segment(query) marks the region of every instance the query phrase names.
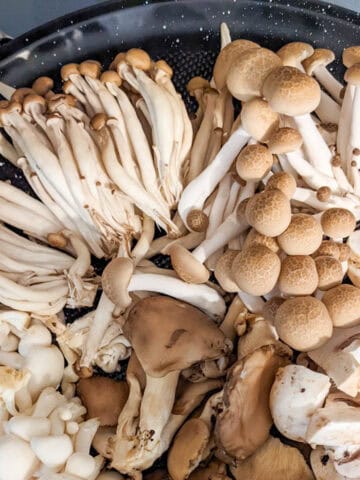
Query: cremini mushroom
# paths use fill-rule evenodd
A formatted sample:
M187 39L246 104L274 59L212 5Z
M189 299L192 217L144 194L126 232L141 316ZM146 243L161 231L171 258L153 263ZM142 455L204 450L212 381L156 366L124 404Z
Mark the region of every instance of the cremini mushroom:
M311 295L316 289L319 283L319 277L315 261L309 255L294 255L285 257L281 263L281 269L278 281L278 285L281 293L287 296L304 295Z
M313 216L306 214L298 213L300 214L293 214L288 228L278 236L277 240L282 250L289 255L310 255L316 251L321 245L323 234L321 227Z
M331 318L325 305L319 300L313 297L307 296L299 296L299 297L287 299L277 310L275 318L275 326L280 338L291 347L300 351L307 351L316 349L325 343L332 336L333 328Z
M324 293L322 300L327 309L335 327L349 327L357 325L360 321L360 289L352 285L344 284L333 287Z

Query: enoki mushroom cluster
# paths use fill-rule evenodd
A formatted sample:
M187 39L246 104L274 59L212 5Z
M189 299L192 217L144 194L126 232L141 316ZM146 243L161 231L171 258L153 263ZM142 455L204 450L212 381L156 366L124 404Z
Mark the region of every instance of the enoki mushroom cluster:
M327 67L335 58L331 51L300 42L289 43L275 52L246 39L231 40L227 26L221 25L221 48L210 79L190 78L186 88L198 105L191 119L172 81L173 69L163 60L153 60L140 48L119 53L105 69L94 59L61 67L62 93L54 92L54 82L48 77L37 78L29 89L2 85L0 153L22 171L35 195L31 196L2 180L0 188L0 480L257 480L357 480L360 476L360 232L355 228L360 217L360 134L358 118L360 95L360 46L344 49L345 85L335 78ZM64 307L74 308L91 307L72 323L66 323ZM107 259L101 278L93 269L93 257ZM160 254L168 257L172 268L160 268L153 258Z

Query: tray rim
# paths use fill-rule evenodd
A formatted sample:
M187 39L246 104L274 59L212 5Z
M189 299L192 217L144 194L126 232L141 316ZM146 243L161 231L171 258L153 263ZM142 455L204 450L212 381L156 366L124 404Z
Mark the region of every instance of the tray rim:
M173 2L188 4L195 0L147 0L146 3L142 0L108 0L100 4L94 5L77 10L56 18L38 26L9 41L0 47L0 61L5 59L35 42L40 40L55 30L69 27L75 27L79 23L115 11L150 5L155 5L159 4L172 6ZM300 7L298 0L253 0L254 4L266 6L271 4L272 8L289 8L319 15L323 15L352 24L354 23L360 25L360 13L346 8L335 5L331 5L323 0L304 0ZM218 0L210 0L215 3ZM203 0L196 0L195 1L200 2ZM65 27L64 23L69 23Z

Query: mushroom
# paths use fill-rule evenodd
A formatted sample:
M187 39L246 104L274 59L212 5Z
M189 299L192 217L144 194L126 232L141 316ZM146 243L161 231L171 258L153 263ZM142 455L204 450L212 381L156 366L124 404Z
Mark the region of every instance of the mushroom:
M196 469L189 477L189 480L202 480L205 478L209 480L231 480L227 473L226 465L220 461L215 459L210 462L207 466Z
M325 305L318 299L308 296L301 296L288 299L280 305L276 312L275 321L275 326L281 340L293 348L300 351L308 351L313 350L321 346L332 336L333 328L332 321Z
M356 219L353 213L347 209L341 208L330 208L323 213L321 217L321 225L325 235L335 240L344 238L350 236L355 229L356 225Z
M262 234L258 232L253 228L252 228L247 235L245 239L244 243L242 247L244 249L252 245L257 244L263 245L271 250L275 253L278 253L279 249L279 246L277 242L276 238L267 236Z
M277 51L277 55L281 58L283 65L287 66L291 66L303 71L302 62L308 58L314 53L314 49L310 44L302 42L291 42L284 45Z
M357 325L360 319L360 289L352 285L343 284L332 288L324 293L322 300L327 309L335 327L351 327Z
M231 468L231 472L237 480L243 480L247 479L258 480L270 480L277 478L284 480L314 480L313 475L304 458L298 449L284 444L279 439L270 436L266 442L251 456L237 465Z
M316 289L319 283L319 278L315 261L309 255L296 255L285 257L281 263L281 269L278 281L279 288L282 294L289 296L302 295L311 295ZM341 273L342 275L342 271L340 267Z
M98 418L101 426L113 426L117 424L118 417L127 400L128 394L128 387L126 383L122 381L117 381L104 377L94 376L90 378L81 378L77 385L77 392L83 404L87 410L87 418Z
M272 175L269 179L266 184L266 189L277 189L281 191L290 199L291 199L296 189L296 183L295 179L292 175L285 171L283 172L278 172Z
M35 473L39 466L39 461L29 444L15 435L2 435L0 438L0 479L3 480L27 480Z
M289 255L310 255L316 251L321 245L323 234L321 227L313 216L306 214L298 213L300 214L293 214L288 228L278 236L277 240L282 250Z
M332 256L328 255L322 255L315 258L315 264L319 279L318 284L318 288L321 290L327 290L341 284L344 276L341 264L341 262Z
M275 322L276 313L281 304L284 303L285 299L280 297L274 296L265 303L263 307L262 312L263 315L265 320L269 321L273 326Z
M330 256L338 260L340 259L340 245L334 241L332 240L323 240L321 243L320 247L314 252L313 257L316 258L322 256Z
M260 144L255 144L253 145L248 145L242 149L236 160L236 169L239 176L246 181L259 181L271 170L273 163L273 158L268 148Z
M325 374L318 373L299 365L288 365L278 370L270 395L270 408L272 417L277 428L285 437L296 441L305 442L307 429L311 418L315 411L323 405L330 389L330 380Z

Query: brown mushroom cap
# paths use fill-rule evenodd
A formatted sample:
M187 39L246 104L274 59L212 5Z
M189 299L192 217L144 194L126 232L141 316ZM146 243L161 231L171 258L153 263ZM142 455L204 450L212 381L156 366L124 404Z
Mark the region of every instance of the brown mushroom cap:
M217 445L231 457L242 460L254 453L267 439L272 422L269 406L269 394L278 368L288 364L288 358L277 353L275 346L269 345L258 349L248 356L234 364L230 371L224 389L223 401L224 405L223 409L217 416L215 428L215 437Z
M351 249L349 245L344 243L340 243L338 244L339 252L339 261L342 262L348 260L351 255Z
M101 64L97 61L92 60L88 60L83 62L79 65L79 71L81 75L90 77L94 79L98 79L100 77L101 71Z
M302 42L291 42L281 47L277 52L277 54L281 59L284 66L288 66L297 67L306 59L312 55L314 51L313 47L309 44Z
M150 70L151 66L151 59L149 55L144 50L136 48L131 48L133 49L128 50L125 55L125 61L131 66L145 71Z
M318 285L319 290L327 290L337 285L341 284L344 276L341 265L340 261L332 256L317 256L315 259L316 268L318 273L319 280Z
M321 244L323 235L321 227L317 221L311 215L298 213L300 214L293 214L289 226L283 233L278 236L278 242L281 248L289 255L309 255L315 252Z
M126 53L124 52L119 52L115 57L111 63L108 70L117 71L118 67L121 63L125 62Z
M192 209L188 214L186 220L188 226L192 231L199 232L205 232L207 229L209 224L209 220L208 215L201 210L197 209Z
M130 311L124 327L124 333L131 343L142 366L146 373L154 377L162 377L171 372L185 369L200 361L217 359L228 351L228 345L224 335L204 313L189 304L164 296L154 296L140 300Z
M343 63L345 67L349 68L355 64L360 62L360 46L352 46L345 49L344 49L342 57Z
M296 181L292 175L287 172L277 172L271 176L267 183L266 188L271 190L276 189L280 190L285 194L287 198L291 199L295 192L297 186Z
M39 95L35 94L29 94L24 98L23 103L23 111L26 113L31 114L32 107L36 105L38 109L41 113L45 113L47 108L47 104L45 98Z
M198 90L204 90L210 88L210 84L209 81L204 78L199 76L195 76L188 82L186 88L190 96L194 96L195 91Z
M360 85L360 64L356 64L348 68L346 72L345 71L344 79L348 84L358 86Z
M24 87L25 88L19 88L14 91L11 97L11 103L17 103L21 104L24 100L26 96L32 94L36 94L36 93L32 88L28 88Z
M112 70L108 70L101 73L100 80L102 83L107 84L105 83L110 83L114 84L118 86L121 86L122 80L118 73Z
M77 385L77 393L81 400L87 411L86 418L98 418L100 422L100 426L113 426L117 425L119 415L123 408L127 400L129 391L128 384L124 381L117 381L107 377L93 376L94 377L80 379Z
M277 309L275 320L275 326L280 338L291 347L300 351L308 351L316 349L325 343L332 335L333 326L328 312L324 304L319 300L313 297L307 296L288 299Z
M175 480L185 480L190 474L199 464L210 439L210 432L206 423L202 420L198 418L192 418L183 425L175 437L173 444L169 451L167 462L168 470L172 479Z
M238 292L239 288L235 282L233 278L232 271L232 264L239 251L237 250L228 249L220 258L217 263L214 272L216 280L217 280L222 288L227 292Z
M285 231L289 226L291 219L291 209L289 199L279 189L273 189L269 190L266 190L251 197L246 206L246 217L249 224L257 230L261 234L272 237L276 237Z
M197 469L189 476L189 480L232 480L227 474L227 469L225 464L216 459L215 459L205 466Z
M315 262L310 256L304 255L298 255L294 256L288 256L284 258L281 265L281 269L278 282L279 289L283 294L291 296L302 295L311 295L316 289L318 285L319 279L316 267Z
M263 94L272 109L279 113L291 116L297 116L309 113L315 110L319 106L321 92L320 87L316 80L294 67L285 66L276 68L268 75L263 85Z
M352 212L346 209L342 208L330 208L323 213L321 217L321 224L325 235L329 236L331 238L343 238L347 237L355 230L356 226L356 221L355 217Z
M279 246L276 240L276 238L263 235L258 232L253 228L249 231L249 232L245 240L243 245L243 249L247 248L251 245L258 244L263 245L270 249L271 250L276 253L279 251Z
M202 401L211 391L220 389L224 383L222 379L207 379L204 381L194 383L190 381L185 380L180 376L176 391L175 402L172 409L172 414L179 415L187 415L200 405Z
M331 256L338 260L339 260L340 256L340 253L339 244L335 242L332 240L323 240L320 246L315 252L313 255L314 259L320 256Z
M297 150L302 146L303 140L301 135L299 131L293 128L287 127L283 127L274 132L268 141L268 147L272 154L282 154L290 152Z
M265 320L269 321L272 324L274 324L275 320L276 313L279 307L284 303L285 299L280 297L273 297L265 303L262 313Z
M335 60L335 53L328 49L318 48L320 49L315 49L313 54L309 57L303 60L302 64L305 70L308 75L312 75L316 69L320 66L325 67L331 63Z
M254 42L248 40L242 39L238 39L233 41L224 47L220 52L217 57L214 67L213 71L213 75L216 86L218 90L222 90L225 86L228 72L232 64L237 57L247 50L255 48L260 48L259 45Z
M68 63L70 64L63 65L60 71L60 74L63 81L65 81L69 80L71 75L75 74L76 75L80 74L79 69L79 65L75 63Z
M32 87L36 94L43 96L45 96L49 91L53 89L54 85L54 80L47 76L43 76L38 78L33 82Z
M165 60L161 59L159 60L158 60L154 63L154 67L155 71L159 71L161 70L163 72L171 79L173 75L173 70L171 67Z
M273 164L273 158L268 148L260 144L254 144L252 145L248 145L244 148L242 150L238 156L236 162L236 170L241 179L247 181L260 181L270 170Z
M232 265L233 278L241 290L252 295L262 296L268 293L275 287L280 271L281 263L278 255L263 245L255 244L247 248L242 250L235 258Z
M245 51L232 62L228 72L226 84L232 96L242 101L248 101L256 97L260 97L263 83L268 74L276 67L281 66L281 59L272 51L265 48L253 48Z
M263 142L267 141L271 136L279 127L279 115L271 109L268 103L264 100L260 98L256 98L250 101L249 101L242 105L241 116L241 122L242 126L248 133L250 135L258 141Z
M322 300L329 312L331 318L335 327L351 327L360 324L360 289L352 285L343 284L335 287L325 292Z
M175 243L169 247L168 252L170 256L172 266L176 272L179 277L185 282L198 284L205 283L209 278L210 274L206 267L195 258L186 248L181 245Z
M103 290L107 297L117 306L118 304L120 308L126 308L132 301L127 289L134 270L133 262L129 259L124 257L113 259L105 268L102 275L102 284Z

